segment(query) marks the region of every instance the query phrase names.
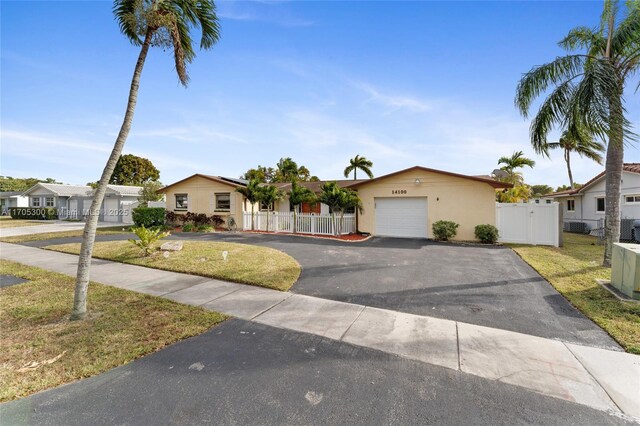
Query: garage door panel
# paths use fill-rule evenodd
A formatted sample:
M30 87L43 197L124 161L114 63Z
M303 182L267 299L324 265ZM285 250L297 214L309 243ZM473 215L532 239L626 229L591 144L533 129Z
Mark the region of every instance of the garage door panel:
M118 222L119 218L118 214L119 200L117 199L105 198L103 205L104 205L104 221L109 222Z
M427 238L427 198L375 198L376 235L385 236L421 238Z

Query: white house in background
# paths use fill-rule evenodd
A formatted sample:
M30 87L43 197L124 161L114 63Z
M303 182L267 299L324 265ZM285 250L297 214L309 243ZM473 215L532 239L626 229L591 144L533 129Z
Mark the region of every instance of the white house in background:
M11 207L28 207L28 198L22 195L22 192L10 191L2 191L0 194L0 214L4 215L7 214L6 210Z
M578 232L582 231L587 232L599 226L597 222L605 217L605 175L603 171L578 189L570 190L549 194L544 197L561 203L565 224L572 222L583 223L587 225L572 225L574 229L567 229L567 224L564 229ZM640 163L625 163L623 167L620 204L621 210L621 217L623 221L621 238L624 238L627 226L625 219L640 219ZM577 229L582 226L587 228Z
M63 219L83 219L90 208L94 190L89 186L83 186L43 183L39 183L25 191L22 195L28 198L28 207L37 208L57 208L59 217ZM131 223L131 209L136 206L142 188L134 186L108 185L103 204L100 212L99 221L122 223Z

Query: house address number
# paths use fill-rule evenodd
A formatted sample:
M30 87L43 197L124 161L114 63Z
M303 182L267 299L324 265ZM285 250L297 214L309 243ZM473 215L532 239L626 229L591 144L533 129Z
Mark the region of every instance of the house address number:
M407 194L407 190L401 189L395 189L391 191L393 195L403 194Z

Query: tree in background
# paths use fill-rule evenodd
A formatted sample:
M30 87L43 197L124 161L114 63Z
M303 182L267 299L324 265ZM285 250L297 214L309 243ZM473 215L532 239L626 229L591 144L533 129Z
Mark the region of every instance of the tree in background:
M261 202L261 196L260 187L261 181L257 179L253 179L249 181L246 187L239 187L235 190L239 193L242 194L245 200L251 204L251 230L255 230L254 223L254 208L255 204Z
M551 193L555 191L553 189L551 186L543 184L539 184L541 185L532 185L530 186L533 198L534 197L540 197Z
M247 181L256 180L262 183L267 183L272 182L275 174L275 170L271 167L267 167L259 165L258 164L257 168L250 169L241 176L239 177L242 179L249 180Z
M499 169L506 173L505 177L501 178L501 181L510 183L516 186L520 186L524 184L524 179L522 174L523 173L517 170L528 166L532 169L535 165L535 161L524 156L523 151L516 151L510 157L504 156L498 160L498 165L503 164L503 166Z
M365 173L369 178L373 178L374 176L371 170L373 163L369 160L364 157L357 155L354 158L350 159L350 164L345 168L344 173L344 177L348 178L353 171L355 181L357 178L357 170L359 169Z
M572 131L568 130L564 131L558 142L551 142L546 144L546 149L562 149L563 155L566 165L571 189L574 189L574 184L570 160L571 152L576 153L581 157L586 157L602 165L602 154L605 148L604 144L597 141L584 129L576 129Z
M556 192L566 191L572 189L578 189L582 187L584 185L577 183L574 182L573 188L567 185L562 185L557 187L555 191Z
M163 186L161 182L157 181L150 181L142 183L142 189L138 200L141 205L146 206L151 202L161 201L164 197L163 193L158 192Z
M291 188L288 194L289 202L293 209L293 233L297 232L297 221L296 219L299 207L303 203L312 203L316 202L316 196L313 191L301 185L295 180L291 184Z
M195 57L194 44L191 33L195 29L200 29L200 49L210 49L219 39L218 19L215 12L215 6L212 0L114 0L113 11L121 31L134 46L139 46L140 50L132 78L124 119L113 148L94 193L93 199L85 225L78 264L73 309L71 316L72 321L86 317L86 306L90 264L99 214L106 190L117 164L131 127L140 83L140 79L149 48L153 45L172 52L179 81L185 87L189 80L186 67Z
M570 53L559 57L550 63L535 67L523 76L517 87L515 103L521 114L527 118L533 101L552 87L551 92L542 103L531 124L530 133L532 146L543 146L550 131L557 126L569 129L585 127L607 141L605 172L605 243L603 266L610 267L612 245L620 239L620 200L625 141L633 140L635 135L631 130L631 122L627 119L624 104L624 88L640 68L640 1L628 1L622 15L619 1L606 0L599 28L576 27L558 44Z
M36 178L15 178L8 176L0 176L0 191L5 191L18 192L25 191L33 186L38 183L44 183L61 184L63 183L51 178L47 178L43 180Z
M115 167L109 183L116 185L141 186L143 183L160 180L160 172L149 159L130 154L126 154L120 156Z

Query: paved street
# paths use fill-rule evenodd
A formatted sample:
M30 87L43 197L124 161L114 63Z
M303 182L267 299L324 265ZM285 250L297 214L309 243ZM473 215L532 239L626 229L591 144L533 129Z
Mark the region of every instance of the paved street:
M310 334L284 330L235 319L228 321L201 335L181 342L107 373L0 406L0 415L4 424L72 425L153 424L256 424L311 425L336 424L377 425L401 424L476 425L625 425L632 421L577 404L533 393L522 388L344 343Z
M199 277L98 260L92 270L92 280L203 307L274 327L315 335L393 354L404 358L518 386L546 395L609 412L621 412L640 417L640 399L635 398L640 371L640 357L621 352L576 345L529 335L453 321L376 308L208 279ZM77 256L12 244L0 243L0 250L3 258L71 275L75 273Z

